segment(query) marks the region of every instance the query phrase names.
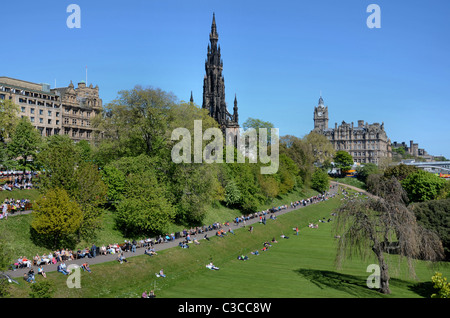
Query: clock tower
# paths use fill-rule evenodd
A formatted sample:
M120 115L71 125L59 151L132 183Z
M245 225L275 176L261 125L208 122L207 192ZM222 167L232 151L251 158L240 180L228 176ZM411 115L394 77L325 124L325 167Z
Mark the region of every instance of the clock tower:
M328 129L328 119L329 121L328 112L328 107L324 106L324 102L322 98L320 96L318 106L314 108L314 130L319 130L324 131L322 130Z

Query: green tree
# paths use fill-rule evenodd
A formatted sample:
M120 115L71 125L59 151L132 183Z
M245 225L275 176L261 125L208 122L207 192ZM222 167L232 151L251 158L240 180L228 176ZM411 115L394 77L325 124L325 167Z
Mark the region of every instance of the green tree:
M309 185L311 177L314 172L314 163L316 159L312 151L312 148L305 139L301 139L297 137L291 135L287 135L280 138L280 159L282 154L286 154L294 163L298 169L298 174L300 178L305 185Z
M11 261L15 255L14 256L13 251L9 242L4 236L4 234L0 234L0 272L6 271L11 263ZM10 289L9 283L6 279L0 279L0 298L9 296L9 287Z
M33 127L31 123L27 117L22 117L18 123L11 137L11 141L7 145L8 151L10 155L14 158L18 158L22 169L30 169L31 167L27 163L27 159L31 157L35 160L42 141L39 131Z
M106 202L107 188L102 179L102 176L97 166L86 157L88 144L78 146L67 136L54 135L48 138L46 143L39 155L39 160L43 169L41 176L41 184L40 191L43 193L51 189L60 188L64 189L72 199L76 201L83 213L83 220L78 231L78 239L84 238L91 239L95 237L96 232L101 226L101 219L102 213L99 207Z
M410 273L414 276L414 260L418 259L434 261L440 261L444 255L442 244L435 233L419 225L414 214L405 202L406 196L400 183L395 178L387 179L383 177L378 185L381 191L375 191L375 195L380 197L378 199L368 198L369 199L348 200L337 209L337 215L334 232L339 236L336 258L336 262L339 268L344 259L356 256L366 260L370 256L376 256L380 270L380 293L390 294L389 279L389 260L386 256L389 247L395 248L395 252L401 257L407 257Z
M63 189L59 188L55 188L49 190L35 202L31 226L37 233L46 239L49 247L54 248L59 248L61 243L67 238L76 233L80 227L83 217L83 213L77 203L69 197L68 193Z
M372 163L366 163L361 167L357 167L356 172L357 170L357 178L361 181L365 183L366 183L368 176L374 174L378 174L379 172L378 166L376 164Z
M173 220L175 213L174 208L166 198L167 193L163 186L158 183L155 174L148 170L138 174L131 174L127 176L124 198L117 206L116 219L118 226L123 230L125 235L129 237L137 237L141 235L161 234L165 232L168 226Z
M65 189L72 197L77 187L77 181L76 168L79 163L78 153L74 143L67 135L54 135L47 138L46 142L38 156L42 169L40 181L41 182L40 189L41 192L46 192L47 190L59 187Z
M249 117L243 124L244 131L245 130L253 129L256 130L256 134L257 138L258 138L259 134L259 130L263 128L268 130L267 131L267 145L271 144L272 139L272 135L271 130L274 126L271 122L260 120L262 119L257 119ZM258 139L257 140L259 144L259 139Z
M450 199L450 180L446 180L446 181L439 194L437 198L438 199Z
M75 148L80 160L80 162L85 162L94 160L93 159L93 150L91 146L88 141L84 140L82 140L75 143Z
M227 206L232 206L236 204L240 201L241 194L239 189L235 181L234 180L230 180L226 186L225 189L225 197L224 199Z
M176 97L171 93L164 92L160 89L148 88L144 88L141 86L136 86L131 90L120 91L117 99L106 105L103 112L103 116L96 116L92 123L102 134L102 138L96 154L96 159L103 164L122 157L137 156L141 154L145 154L151 156L156 154L164 147L165 147L170 139L170 134L168 134L168 127L172 117L171 109L176 103Z
M430 298L450 298L450 284L447 280L447 278L442 276L442 273L438 272L436 272L434 276L432 278L433 287L437 292L432 294Z
M303 138L308 146L314 158L314 163L320 166L327 165L325 164L329 163L336 153L334 148L332 144L327 137L321 134L315 132L311 132ZM353 165L353 160L352 163Z
M29 294L31 299L32 298L52 298L53 294L54 294L55 290L54 284L50 281L46 280L47 281L40 281L33 284L30 287L31 290Z
M126 179L125 174L116 167L110 164L104 167L101 171L102 176L104 181L107 186L107 197L108 201L112 202L115 206L123 197Z
M438 196L445 184L445 180L444 180L433 174L423 170L419 170L411 174L400 182L406 191L410 200L414 202L421 202L425 201L434 200Z
M13 103L12 100L8 100L0 99L0 142L6 142L14 132L17 125L19 121L19 106Z
M351 155L347 152L342 150L338 151L337 151L334 157L334 161L335 167L341 170L341 172L345 173L346 171L350 170L353 164L353 159Z
M317 190L319 192L324 192L329 190L329 178L327 172L321 169L317 168L313 174L311 181L311 185L313 189Z
M447 260L450 260L450 198L448 199L427 201L427 202L414 203L410 205L412 210L417 218L417 222L421 224L424 227L436 233L442 241Z
M107 186L103 181L98 167L90 162L83 162L76 167L75 174L76 186L73 191L73 197L80 207L83 213L83 218L78 233L80 239L82 238L90 240L94 239L96 236L96 232L101 228L102 220L102 210L99 208L106 202Z
M398 180L401 181L407 177L411 174L416 172L420 170L420 169L414 166L402 164L400 164L385 169L384 174L385 177L388 178L394 177Z

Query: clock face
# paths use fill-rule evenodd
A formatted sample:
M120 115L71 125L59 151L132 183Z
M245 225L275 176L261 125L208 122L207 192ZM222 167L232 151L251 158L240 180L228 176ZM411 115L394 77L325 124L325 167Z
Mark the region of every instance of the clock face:
M318 112L318 116L321 117L322 116L322 112Z

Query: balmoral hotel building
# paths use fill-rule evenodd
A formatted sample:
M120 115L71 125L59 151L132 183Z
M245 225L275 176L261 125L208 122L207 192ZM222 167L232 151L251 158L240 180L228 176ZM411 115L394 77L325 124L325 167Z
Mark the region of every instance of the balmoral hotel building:
M85 140L90 141L94 139L93 129L91 125L92 118L100 113L102 109L102 99L99 98L99 88L91 85L88 88L84 82L79 83L76 89L71 81L68 87L50 89L50 85L34 83L7 77L0 77L0 99L9 99L19 106L19 114L22 118L25 116L29 118L33 126L39 130L42 136L48 136L60 134L65 134L75 141Z

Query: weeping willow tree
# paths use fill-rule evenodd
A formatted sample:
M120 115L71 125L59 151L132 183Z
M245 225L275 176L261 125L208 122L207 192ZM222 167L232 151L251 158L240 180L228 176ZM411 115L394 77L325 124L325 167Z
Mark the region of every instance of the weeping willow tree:
M385 253L394 252L402 257L406 258L411 275L415 278L414 264L413 260L418 259L433 261L443 259L444 254L442 244L438 237L435 233L421 227L416 221L415 215L407 206L407 196L397 179L380 179L373 191L377 198L347 200L337 211L337 216L335 224L335 233L339 238L337 247L336 262L337 267L341 267L344 260L356 256L365 260L372 256L376 257L380 270L380 286L379 291L384 294L390 294L388 264Z

